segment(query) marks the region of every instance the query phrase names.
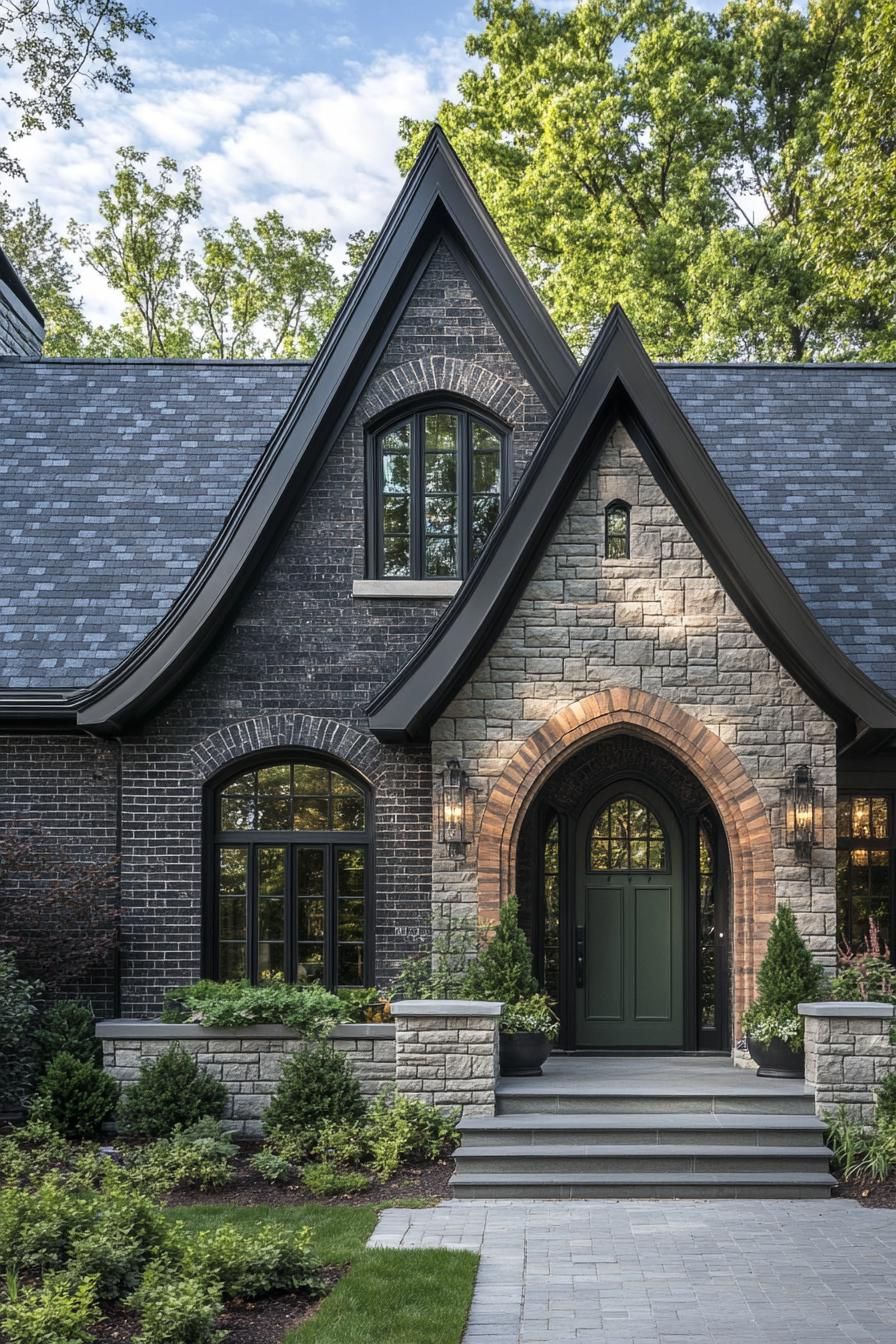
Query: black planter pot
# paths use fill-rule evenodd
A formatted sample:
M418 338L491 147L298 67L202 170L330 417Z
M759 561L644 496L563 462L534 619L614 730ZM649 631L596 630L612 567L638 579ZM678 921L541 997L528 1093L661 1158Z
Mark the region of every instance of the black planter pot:
M509 1033L499 1031L499 1049L500 1071L503 1076L537 1076L542 1074L542 1065L552 1050L552 1041L541 1032L523 1032Z
M766 1044L761 1043L748 1036L747 1041L751 1058L759 1065L758 1076L765 1077L789 1078L804 1079L805 1053L802 1047L794 1052L787 1043L777 1038Z

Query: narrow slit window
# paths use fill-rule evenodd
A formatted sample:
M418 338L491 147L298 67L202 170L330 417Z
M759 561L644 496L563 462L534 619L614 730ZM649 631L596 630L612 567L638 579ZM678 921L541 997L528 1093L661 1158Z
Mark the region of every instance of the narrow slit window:
M619 500L607 506L605 512L605 554L608 559L626 559L630 557L630 507Z

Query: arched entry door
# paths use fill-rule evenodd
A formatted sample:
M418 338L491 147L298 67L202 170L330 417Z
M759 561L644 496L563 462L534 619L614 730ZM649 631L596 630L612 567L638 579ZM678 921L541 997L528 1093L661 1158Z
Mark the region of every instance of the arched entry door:
M574 958L576 1011L576 1041L579 1048L679 1049L685 1046L685 918L683 850L681 830L674 814L658 793L638 781L620 781L596 796L582 813L576 836L576 909Z

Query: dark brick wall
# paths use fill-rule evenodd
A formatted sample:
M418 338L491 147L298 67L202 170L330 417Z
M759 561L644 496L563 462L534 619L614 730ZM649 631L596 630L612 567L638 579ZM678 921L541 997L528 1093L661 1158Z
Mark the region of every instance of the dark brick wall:
M25 894L31 902L41 900L40 884L46 877L45 862L64 861L113 864L117 853L118 743L82 736L30 736L11 735L0 737L0 825L4 832L28 834L37 862L5 878L0 893L0 946L9 934L21 932L26 921L33 929L36 924L23 919L23 907L17 899L13 908L5 898ZM85 980L68 985L69 992L90 997L98 1014L107 1015L113 1010L111 957L106 957Z
M122 846L123 1011L127 1016L155 1013L164 988L196 978L200 965L203 782L221 764L258 747L288 743L319 747L354 762L374 787L376 803L376 976L381 981L429 937L432 785L429 751L383 748L367 735L365 707L418 644L445 603L352 599L352 579L364 577L365 535L363 412L358 410L334 448L286 534L211 654L175 698L136 734L123 741ZM516 474L544 428L544 411L444 247L436 253L370 383L420 357L443 356L485 368L513 388ZM114 777L108 773L88 784L89 762L111 759L115 746L62 738L12 746L9 767L19 796L38 814L49 808L72 833L100 832L99 825L68 805L73 779L103 818L115 814ZM30 749L36 763L33 777L26 772Z

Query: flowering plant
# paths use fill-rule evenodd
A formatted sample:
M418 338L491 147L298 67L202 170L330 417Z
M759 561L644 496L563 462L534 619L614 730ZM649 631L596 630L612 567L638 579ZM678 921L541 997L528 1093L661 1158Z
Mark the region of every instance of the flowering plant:
M559 1023L551 1007L547 995L535 994L504 1006L500 1019L500 1031L507 1033L539 1033L552 1040L559 1034Z
M744 1016L743 1024L746 1035L761 1044L770 1045L776 1038L787 1044L792 1050L797 1051L802 1048L804 1036L804 1026L802 1018L798 1015L779 1010L763 1012L754 1004L753 1009L748 1011Z

